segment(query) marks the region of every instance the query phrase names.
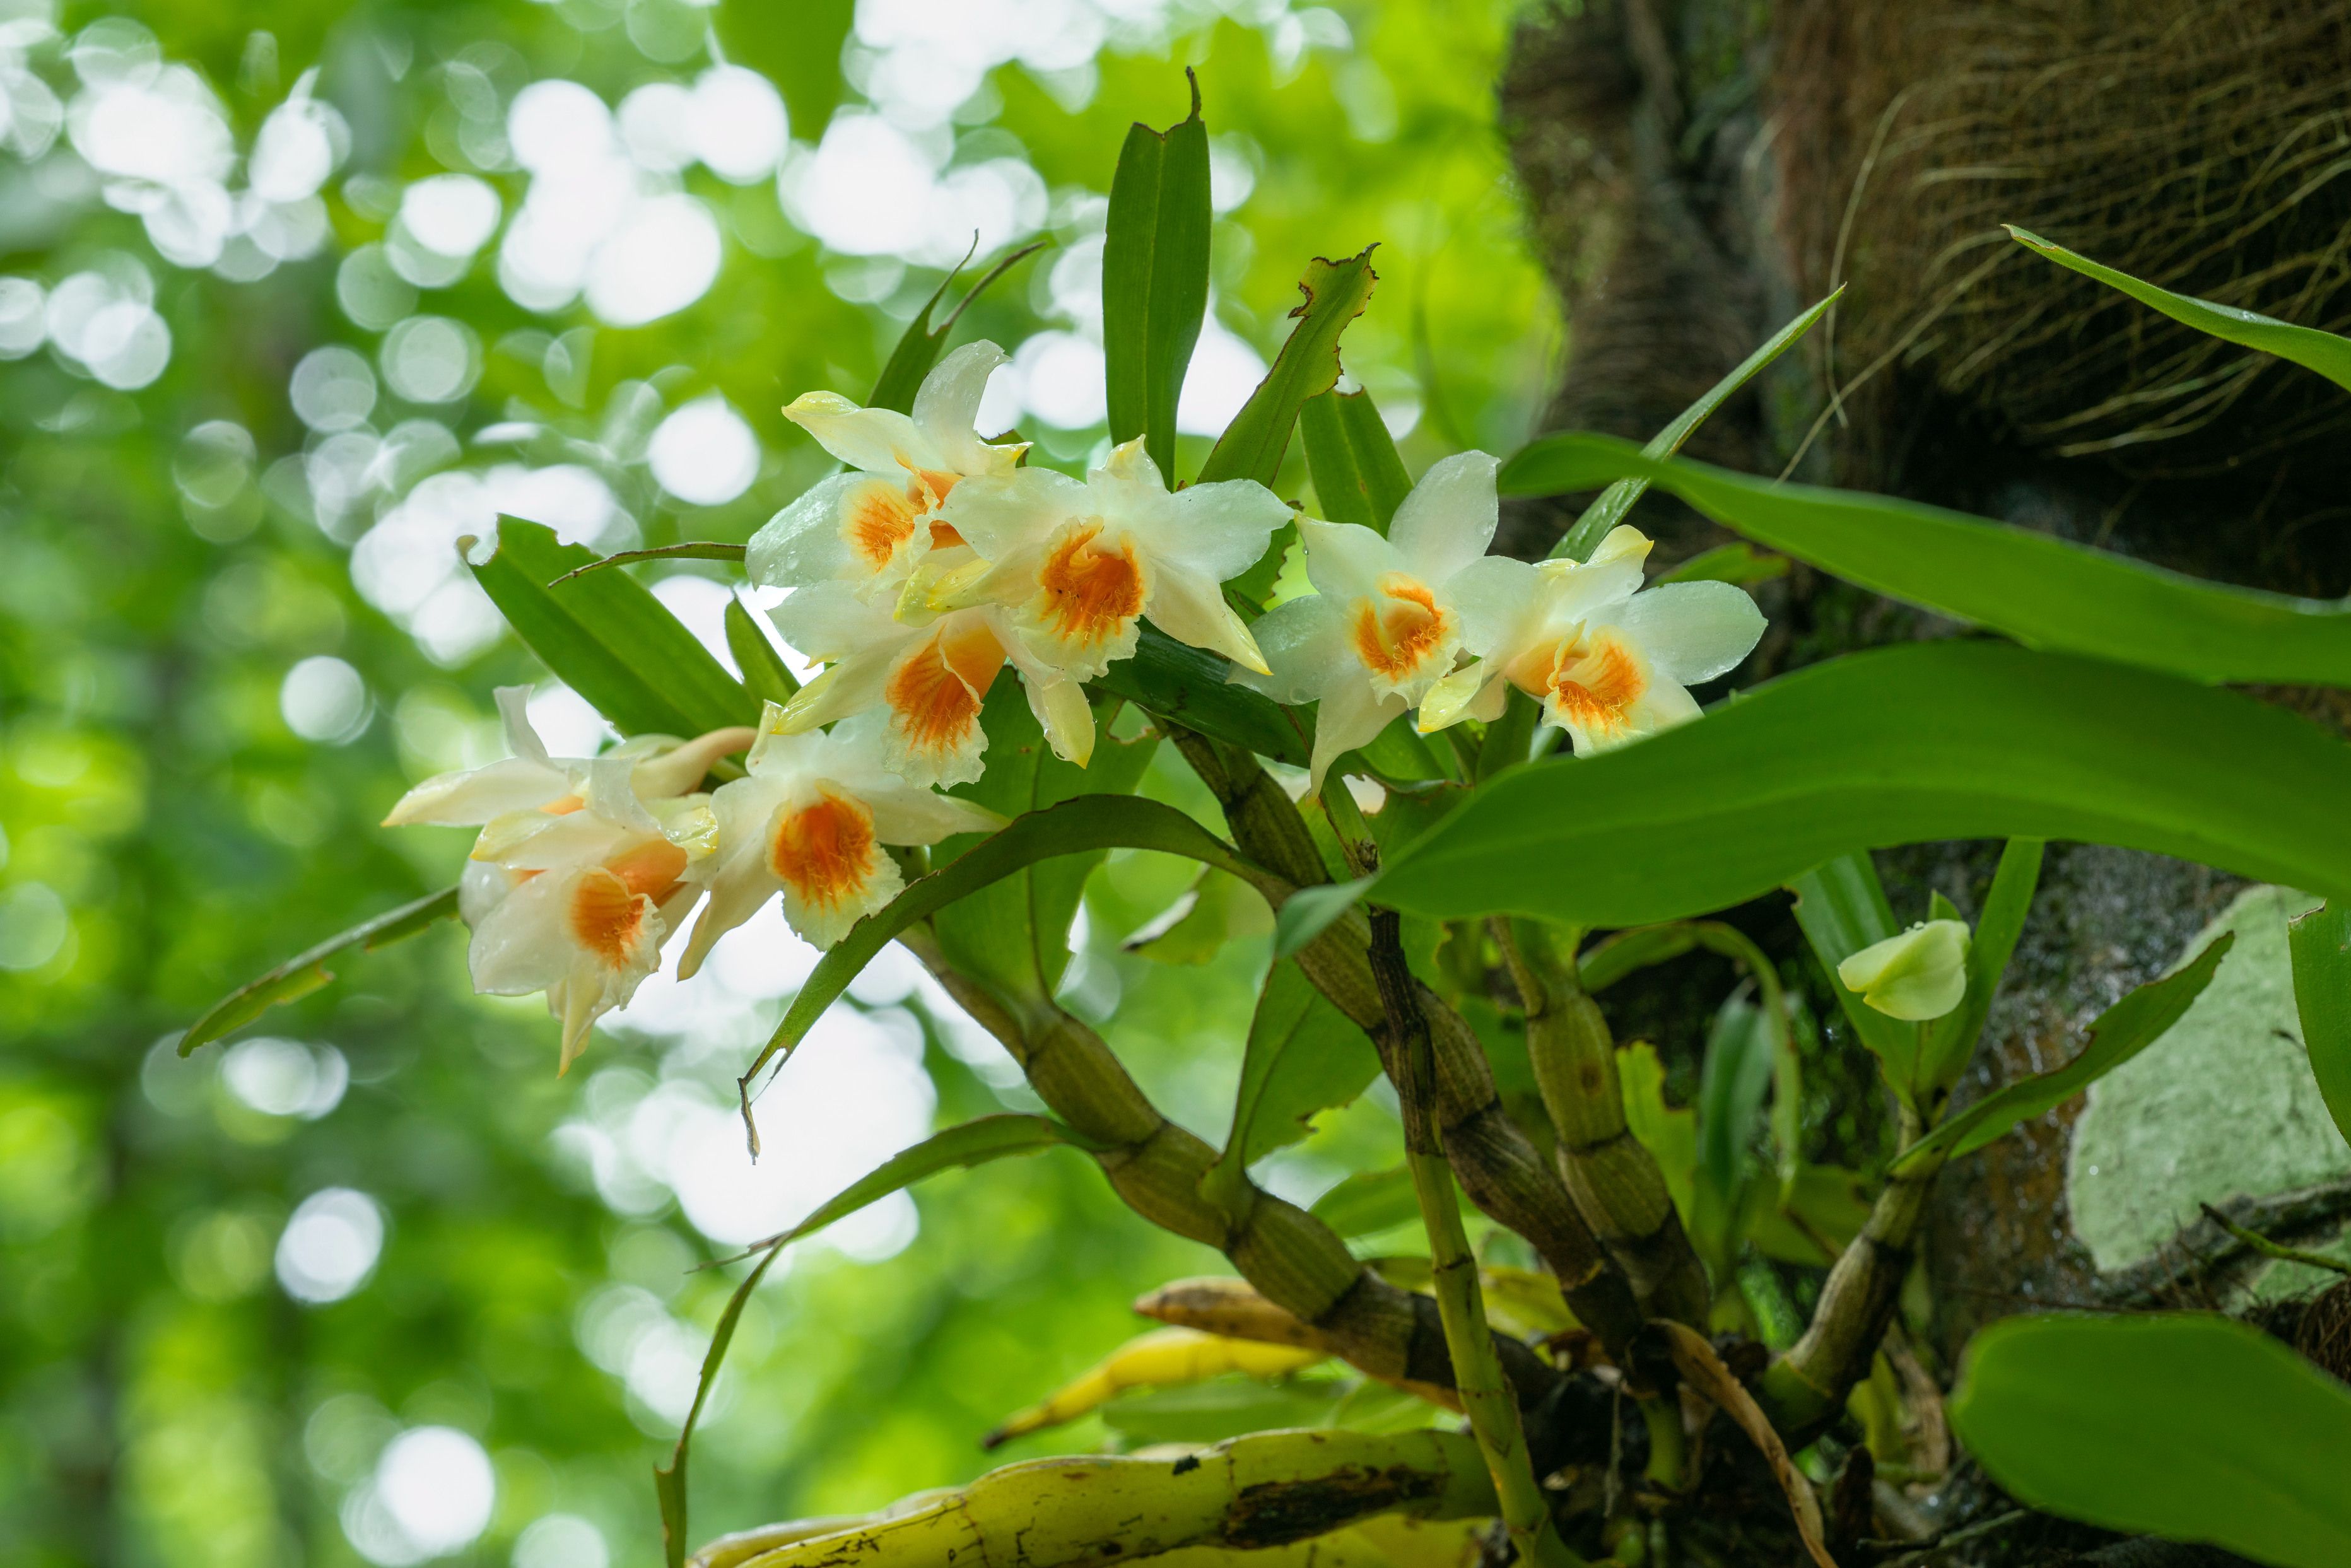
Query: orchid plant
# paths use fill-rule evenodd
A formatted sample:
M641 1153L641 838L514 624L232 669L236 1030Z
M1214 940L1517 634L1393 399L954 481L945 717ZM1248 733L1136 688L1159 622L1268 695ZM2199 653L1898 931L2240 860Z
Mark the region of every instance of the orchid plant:
M547 997L565 1070L670 950L682 978L771 900L823 957L742 1080L747 1131L758 1077L893 939L1007 1046L1046 1109L942 1130L758 1248L704 1368L706 1395L743 1300L789 1240L936 1170L1062 1145L1086 1152L1142 1218L1223 1250L1238 1277L1176 1282L1139 1304L1165 1324L998 1434L1053 1427L1131 1390L1338 1364L1322 1431L1257 1431L1238 1415L1216 1463L1142 1456L999 1470L961 1493L855 1519L783 1523L705 1546L700 1564L946 1563L970 1541L1039 1568L1186 1548L1213 1556L1310 1541L1406 1567L1459 1561L1490 1521L1521 1560L1719 1560L1726 1541L1778 1541L1822 1563L1909 1516L1870 1504L1872 1467L1931 1480L1934 1379L1888 1332L1934 1174L2155 1040L2211 978L2222 945L2118 1002L2077 1062L1950 1113L2053 836L2156 849L2346 899L2351 852L2338 823L2351 747L2219 683L2351 680L2351 613L2152 573L2122 559L1908 503L1749 480L1674 456L1695 423L1805 334L1829 302L1794 320L1646 449L1574 434L1437 460L1413 483L1367 394L1343 380L1342 335L1372 297L1371 253L1310 267L1295 330L1270 373L1192 475L1179 473L1173 401L1206 304L1208 162L1198 108L1179 126L1130 136L1113 188L1104 261L1111 437L1080 477L977 421L998 345L945 346L926 307L865 403L820 389L783 410L841 464L743 545L643 551L739 560L749 583L785 591L771 627L816 674L803 685L741 602L728 613L729 673L622 570L512 519L475 574L529 645L630 737L597 758L550 757L513 688L499 692L510 757L416 786L385 821L480 828L456 886L335 940L237 993L187 1034L190 1051L317 983L322 957L458 915L477 990ZM1185 856L1274 913L1260 1001L1223 1149L1166 1122L1056 988L1085 871L1118 847ZM1853 654L1704 706L1766 630L1752 588L1787 565L1740 548L1652 571L1652 540L1623 518L1651 483L1784 556L2008 634ZM1656 1051L1615 1041L1599 994L1696 946L1729 956L1745 977L1718 1015L1695 1110L1668 1103ZM1255 1185L1250 1167L1384 1071L1397 1096L1400 1163L1357 1174L1308 1211ZM1876 1057L1898 1138L1856 1169L1816 1164L1801 1123L1803 1079L1850 1041ZM1867 852L1896 843L1992 835L2011 841L1970 925L1944 900L1900 927ZM1493 554L1499 497L1602 488L1548 560ZM1768 954L1728 909L1789 888L1813 962ZM1201 819L1135 792L1144 760L1169 747L1217 807ZM673 1566L686 1560L689 1418L659 1488ZM1427 1259L1358 1256L1362 1239L1417 1218ZM2313 1064L2351 1079L2351 1040L2313 1024ZM1782 1286L1784 1269L1824 1270L1805 1320ZM2351 982L2315 939L2306 962L2315 993ZM1471 1249L1456 1191L1491 1221L1486 1257Z

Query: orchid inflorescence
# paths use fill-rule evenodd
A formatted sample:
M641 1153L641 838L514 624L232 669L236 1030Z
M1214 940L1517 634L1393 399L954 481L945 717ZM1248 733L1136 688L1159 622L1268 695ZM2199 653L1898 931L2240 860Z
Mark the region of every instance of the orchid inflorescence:
M545 996L563 1025L562 1066L576 1059L596 1018L626 1003L699 903L679 973L691 977L716 941L780 894L788 924L812 945L829 946L905 885L889 846L924 846L1002 825L997 813L940 789L977 781L984 769L983 698L1008 664L1054 753L1083 768L1096 741L1086 683L1135 653L1141 623L1231 662L1232 676L1286 704L1318 703L1309 786L1409 710L1424 733L1500 716L1512 686L1527 694L1582 757L1698 716L1687 687L1726 673L1755 645L1764 622L1746 592L1718 580L1642 587L1648 538L1620 525L1585 561L1524 562L1488 554L1499 522L1495 458L1471 451L1437 462L1401 504L1387 536L1360 524L1297 519L1311 592L1279 603L1252 626L1228 602L1223 586L1259 562L1293 508L1253 479L1198 483L1171 491L1140 438L1119 444L1081 481L1025 463L1027 444L982 440L974 427L987 377L1008 358L994 343L974 342L947 355L924 381L910 414L810 392L783 411L847 467L786 506L748 544L746 569L755 584L791 591L771 617L787 643L823 671L753 728L719 729L690 740L639 736L595 759L553 759L528 723L520 687L498 693L512 757L417 785L385 821L480 826L460 900L478 991ZM700 791L712 763L747 750L744 776Z

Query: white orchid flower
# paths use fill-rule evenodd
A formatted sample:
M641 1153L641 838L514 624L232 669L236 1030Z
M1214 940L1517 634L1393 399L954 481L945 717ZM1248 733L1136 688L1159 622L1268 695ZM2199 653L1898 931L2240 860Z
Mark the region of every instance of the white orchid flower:
M930 601L925 581L918 576L903 593L898 612L866 601L846 584L822 584L797 591L770 614L788 643L808 658L828 665L786 705L779 725L784 734L799 734L877 708L888 710L883 737L887 765L915 786L967 782L980 778L987 738L979 719L986 693L1008 661L1019 672L1031 709L1058 756L1083 767L1096 739L1092 711L1081 685L1034 652L1007 608L994 604L941 611Z
M638 737L594 759L552 759L526 716L527 687L509 687L496 694L514 756L477 769L442 775L410 790L385 821L392 825L420 823L482 826L460 885L460 912L474 933L468 961L477 992L522 996L542 991L563 1029L559 1072L577 1058L597 1017L624 1004L659 961L660 946L701 893L689 873L717 848L716 824L707 796L694 791L715 761L753 743L749 727L721 729L682 744L667 737Z
M1967 984L1965 966L1970 941L1969 926L1956 919L1940 919L1914 924L1908 930L1853 953L1838 965L1838 978L1874 1009L1906 1021L1928 1021L1949 1013L1963 999Z
M956 602L1004 604L1030 648L1077 680L1097 678L1115 661L1132 657L1144 617L1176 640L1217 653L1261 675L1268 667L1245 622L1225 603L1220 585L1255 564L1290 509L1263 486L1249 480L1213 482L1171 493L1139 438L1121 444L1082 483L1050 470L1029 468L958 486L941 512L946 521L988 565L967 571Z
M902 584L933 548L959 542L938 519L941 504L967 478L1011 473L1027 449L1026 444L991 444L979 440L973 426L987 379L1008 356L991 341L967 344L946 356L924 381L910 416L892 410L862 407L829 391L806 392L782 411L852 471L820 482L777 514L749 542L746 565L750 580L768 586L795 587L845 580L873 593Z
M1463 648L1475 660L1437 684L1422 702L1418 727L1431 733L1466 717L1498 718L1510 684L1541 702L1544 721L1566 731L1578 756L1589 755L1697 717L1700 709L1687 689L1736 667L1758 642L1766 622L1750 596L1734 585L1718 581L1675 582L1642 591L1643 568L1652 542L1636 528L1619 525L1601 542L1589 561L1552 560L1535 565L1491 557L1465 570L1454 589L1464 620Z
M1444 459L1432 466L1398 507L1386 538L1366 527L1301 518L1307 572L1317 594L1280 604L1257 622L1254 632L1271 674L1235 676L1283 703L1319 703L1310 777L1316 789L1333 759L1370 741L1452 669L1462 644L1463 618L1453 590L1457 578L1484 556L1497 528L1496 458L1474 451Z
M717 938L750 918L778 891L791 928L818 947L831 947L865 915L888 904L904 887L901 872L883 845L931 845L955 833L993 831L1005 820L981 806L910 785L889 768L881 715L866 714L826 732L789 734L782 730L783 709L771 703L747 762L747 777L722 785L712 799L720 848L704 877L710 894L679 963L680 978L692 977Z

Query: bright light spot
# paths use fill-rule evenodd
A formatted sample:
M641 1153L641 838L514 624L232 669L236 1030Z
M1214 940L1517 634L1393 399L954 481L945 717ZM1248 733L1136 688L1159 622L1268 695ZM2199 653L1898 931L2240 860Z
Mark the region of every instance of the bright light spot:
M1266 374L1267 363L1250 345L1225 328L1211 315L1205 324L1186 372L1178 402L1177 429L1186 434L1215 435L1222 434Z
M235 1043L225 1053L220 1070L229 1089L242 1103L265 1114L316 1120L336 1108L348 1084L348 1067L341 1053L330 1046L310 1046L298 1041L271 1037L256 1037Z
M314 1193L297 1208L279 1239L275 1260L277 1276L288 1293L298 1301L313 1304L331 1303L350 1294L365 1281L378 1261L384 1238L383 1215L371 1197L353 1189L335 1186Z
M185 434L172 461L174 482L191 503L205 508L220 508L234 500L252 477L257 449L246 430L231 421L216 420L199 424Z
M247 165L247 183L255 194L271 203L294 203L314 195L329 177L349 143L349 132L338 112L329 105L300 93L271 112L257 135Z
M496 1474L483 1447L469 1435L448 1427L422 1427L401 1433L385 1447L371 1477L346 1498L340 1518L346 1534L360 1554L385 1568L400 1568L458 1552L486 1530L496 1504Z
M731 653L727 653L725 632L725 611L734 595L726 585L708 578L682 574L668 577L653 585L654 594L723 664L732 664Z
M200 183L219 183L230 171L236 152L229 127L214 95L193 68L171 65L147 79L95 83L75 98L68 110L68 133L76 151L99 173L168 189Z
M345 745L363 732L369 717L368 692L358 672L350 664L329 654L304 658L290 668L280 689L280 711L289 728L305 739L329 745Z
M447 257L471 257L495 232L502 209L495 188L480 179L463 173L442 173L414 183L403 193L397 220L417 242L432 251Z
M55 957L71 933L71 920L61 897L44 883L26 881L0 892L0 970L23 971L38 968Z
M550 79L532 83L517 92L507 110L507 139L517 162L536 175L594 161L611 152L613 131L611 118L601 99L590 89L572 80Z
M78 361L103 384L127 391L145 386L160 376L170 358L171 336L167 326L152 308L152 284L143 269L128 257L110 257L102 268L79 272L65 279L47 298L44 324L47 335L66 356Z
M925 207L935 185L937 166L906 134L876 115L844 113L834 116L812 156L789 168L781 198L796 224L831 249L852 255L903 253L920 246L929 231Z
M314 350L297 364L289 383L289 398L295 413L310 429L322 432L349 430L364 423L376 403L376 380L365 359L350 348L331 345Z
M497 642L506 627L503 616L471 576L454 576L438 587L409 619L408 629L428 658L446 668L459 667Z
M553 757L592 758L613 737L613 732L595 707L569 685L557 682L537 688L527 702L528 720Z
M360 246L346 256L337 270L336 294L345 314L353 323L370 330L385 330L414 310L418 289L392 269L382 245L371 244Z
M598 249L584 283L587 301L593 312L611 325L626 327L643 325L687 307L705 292L716 277L722 253L716 223L701 202L688 195L674 193L643 199L633 207L625 222Z
M667 493L691 504L714 507L732 500L747 490L758 474L760 455L758 441L750 427L721 396L710 395L684 405L664 420L651 438L646 456L654 477Z
M632 160L641 168L658 173L678 173L695 161L692 119L695 95L685 88L672 82L652 82L633 89L622 99L618 111L619 132Z
M36 351L47 337L45 314L46 293L37 281L20 277L0 277L0 360L19 360Z
M602 1536L592 1523L574 1514L549 1514L531 1523L517 1538L512 1559L513 1568L609 1568L610 1551Z
M694 154L719 178L740 185L758 179L774 170L787 144L789 127L786 106L774 86L764 76L745 68L721 65L705 71L695 83L686 123Z
M478 378L481 368L479 343L470 328L452 319L427 316L411 318L396 325L386 336L380 353L385 380L394 392L411 402L444 403L464 397Z
M1080 430L1102 423L1106 417L1103 352L1100 346L1075 334L1060 330L1037 333L1020 345L1010 368L1019 383L1022 405L1045 423L1061 429Z

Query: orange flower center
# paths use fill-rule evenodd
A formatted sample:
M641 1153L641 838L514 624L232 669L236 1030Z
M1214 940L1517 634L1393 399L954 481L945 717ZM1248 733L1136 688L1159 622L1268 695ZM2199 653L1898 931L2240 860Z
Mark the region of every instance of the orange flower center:
M869 567L877 570L890 562L913 532L924 505L912 484L901 485L877 478L853 488L846 505L843 535L854 553Z
M688 862L685 851L662 839L634 848L582 874L572 894L569 922L575 939L613 968L622 967L640 940L648 906L641 899L657 905L674 894Z
M987 626L975 616L955 615L942 619L930 636L902 656L888 677L883 695L910 748L918 753L949 753L959 747L977 724L982 698L1007 658L1003 648Z
M1450 628L1451 616L1436 604L1432 591L1416 580L1400 573L1390 573L1380 581L1378 595L1356 601L1352 635L1355 653L1367 670L1394 682L1411 676L1441 646Z
M1072 527L1040 568L1039 581L1042 603L1039 619L1063 641L1083 646L1116 636L1143 609L1145 598L1144 578L1131 540L1122 538L1113 550L1096 543L1103 528L1099 521Z
M778 877L807 904L836 910L862 892L876 868L875 840L870 812L858 801L824 789L816 802L799 810L779 812L769 848L771 866Z
M1558 715L1594 737L1616 737L1629 728L1631 706L1643 695L1650 683L1640 663L1625 643L1605 633L1578 659L1575 646L1565 649L1550 679L1549 697Z

